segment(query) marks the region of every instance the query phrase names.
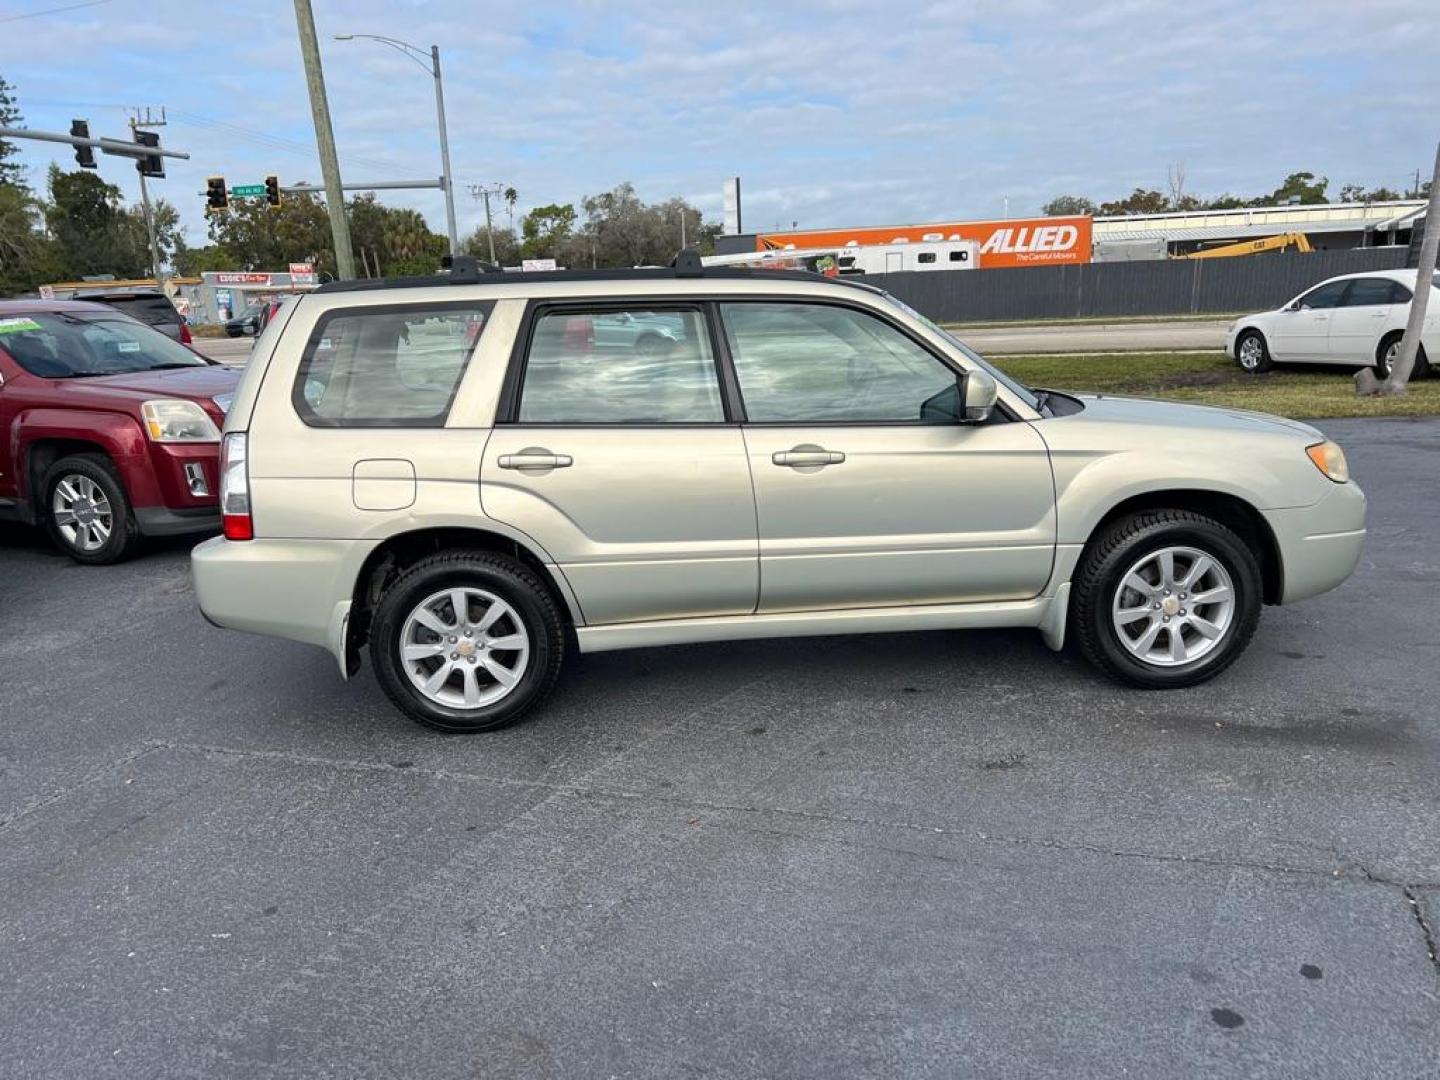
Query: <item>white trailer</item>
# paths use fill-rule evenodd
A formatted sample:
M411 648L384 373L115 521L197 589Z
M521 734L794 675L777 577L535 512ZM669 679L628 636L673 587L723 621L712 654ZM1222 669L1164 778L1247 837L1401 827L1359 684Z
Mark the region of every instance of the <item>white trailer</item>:
M740 266L758 268L814 270L824 273L823 267L831 260L841 276L911 271L961 270L978 268L980 257L979 242L956 238L946 239L940 234L918 241L897 240L884 244L847 244L839 247L805 248L788 247L702 258L705 266Z

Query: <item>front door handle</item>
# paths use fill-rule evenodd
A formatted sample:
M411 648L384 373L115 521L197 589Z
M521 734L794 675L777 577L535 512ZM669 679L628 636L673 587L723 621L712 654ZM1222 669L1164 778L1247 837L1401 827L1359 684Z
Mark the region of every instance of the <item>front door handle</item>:
M568 455L552 453L545 448L524 448L515 454L503 454L498 458L499 468L519 470L547 470L570 467L573 463L573 458Z
M779 466L794 467L815 467L841 463L845 461L845 453L836 451L828 451L818 447L808 445L796 447L788 451L778 451L772 454L772 463Z

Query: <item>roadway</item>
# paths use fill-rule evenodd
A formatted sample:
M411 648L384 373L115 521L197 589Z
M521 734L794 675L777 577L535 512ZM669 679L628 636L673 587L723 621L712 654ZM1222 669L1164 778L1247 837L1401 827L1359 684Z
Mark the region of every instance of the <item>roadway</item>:
M186 541L167 542L117 567L76 567L30 529L0 527L0 1077L738 1077L1173 1076L1338 1078L1435 1075L1439 1028L1440 712L1436 692L1440 503L1427 497L1440 459L1440 421L1328 421L1371 499L1370 535L1356 577L1329 595L1265 613L1249 652L1213 684L1156 694L1119 687L1028 631L945 632L732 643L575 656L553 699L524 724L471 739L430 734L395 713L366 669L347 684L321 649L209 627L194 606Z

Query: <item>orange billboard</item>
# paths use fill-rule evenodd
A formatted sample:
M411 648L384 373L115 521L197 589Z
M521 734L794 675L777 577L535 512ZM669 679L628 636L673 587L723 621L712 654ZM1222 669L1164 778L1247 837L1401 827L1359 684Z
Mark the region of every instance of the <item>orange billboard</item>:
M794 231L756 234L756 251L790 247L808 249L864 245L972 240L979 244L979 268L1013 267L1091 262L1092 250L1092 219L1087 216L1077 216L939 223L916 225Z

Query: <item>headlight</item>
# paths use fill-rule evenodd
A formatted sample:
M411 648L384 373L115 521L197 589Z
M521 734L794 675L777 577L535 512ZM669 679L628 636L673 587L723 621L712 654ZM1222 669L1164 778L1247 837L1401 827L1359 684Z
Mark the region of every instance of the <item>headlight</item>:
M187 400L155 400L142 403L142 413L149 438L156 442L218 442L221 434L210 417L198 403Z
M1332 441L1327 440L1307 447L1306 452L1310 459L1325 476L1336 483L1346 483L1349 479L1348 465L1343 451L1340 446Z

